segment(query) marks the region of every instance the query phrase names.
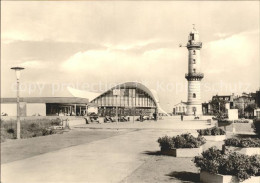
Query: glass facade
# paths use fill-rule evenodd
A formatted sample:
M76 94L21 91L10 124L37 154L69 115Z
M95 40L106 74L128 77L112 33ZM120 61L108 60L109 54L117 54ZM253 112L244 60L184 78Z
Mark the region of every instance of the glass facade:
M141 114L144 115L151 115L155 112L156 108L156 104L155 102L149 94L142 90L138 88L121 88L120 91L120 95L117 96L113 95L113 90L110 90L100 96L92 101L92 103L94 103L98 104L99 110L99 114L102 116L115 116L116 112L116 106L118 109L118 114L122 116L130 116L135 115L137 116Z
M82 104L68 104L50 103L46 103L46 116L61 116L59 115L66 116L82 116L86 114L86 105Z

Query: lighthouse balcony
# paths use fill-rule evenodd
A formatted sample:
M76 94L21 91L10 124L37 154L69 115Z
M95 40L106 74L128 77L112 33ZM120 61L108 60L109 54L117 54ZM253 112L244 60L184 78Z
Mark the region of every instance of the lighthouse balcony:
M202 73L187 73L189 74L185 74L185 78L188 80L201 80L204 76L204 74Z
M198 48L202 48L202 42L189 41L187 44L187 48L191 48L195 47Z

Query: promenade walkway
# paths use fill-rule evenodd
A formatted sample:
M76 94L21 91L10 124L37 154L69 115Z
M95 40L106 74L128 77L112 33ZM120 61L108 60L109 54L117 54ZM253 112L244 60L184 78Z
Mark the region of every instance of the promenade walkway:
M158 137L165 135L176 135L188 131L195 133L195 128L205 128L210 126L204 121L186 121L182 122L177 120L172 120L169 118L164 120L155 122L154 121L141 123L139 122L134 123L104 124L80 125L72 131L116 131L124 130L124 133L119 133L113 136L63 148L47 152L11 162L2 164L1 167L2 172L0 180L4 183L51 183L58 182L62 183L87 182L145 182L139 174L142 172L142 168L148 165L152 161L156 169L155 156L150 155L160 150L157 141ZM164 166L168 166L169 175L165 172L158 171L164 179L159 179L166 182L172 179L171 174L171 165L173 170L178 170L178 164L173 164L167 165L167 162ZM181 169L189 170L196 173L197 170L189 159L185 159L187 163L182 165ZM170 158L168 162L175 161L182 163L178 159L171 157L162 157L161 159ZM123 128L128 128L132 130L126 131ZM151 177L156 175L151 171ZM89 138L83 136L80 138ZM176 179L177 183L180 180ZM55 144L54 140L52 143Z

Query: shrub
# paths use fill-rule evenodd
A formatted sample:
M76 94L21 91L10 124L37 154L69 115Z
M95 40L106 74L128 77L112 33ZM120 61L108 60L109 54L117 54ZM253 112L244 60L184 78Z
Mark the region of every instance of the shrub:
M55 131L51 129L42 129L42 135L44 136L48 135L55 134Z
M51 122L52 127L53 126L57 126L61 124L62 120L59 118L55 118L57 119L52 119Z
M160 137L158 140L158 144L159 143L161 148L163 149L161 150L168 150L173 148L174 147L173 142L171 137L165 136L164 137Z
M56 132L50 129L47 128L51 125L50 124L53 124L52 122L49 124L46 124L40 122L38 123L32 122L34 123L31 123L27 124L22 127L21 132L23 134L21 134L23 138L28 138L32 137L43 136L50 135L55 133Z
M236 138L230 138L225 140L224 141L226 146L242 147L260 147L260 139L244 138L240 139Z
M196 166L200 168L201 170L206 171L213 174L219 173L219 169L220 163L224 161L224 157L222 154L222 152L214 147L212 147L207 150L203 152L202 151L202 156L195 156L193 160Z
M249 123L250 121L251 120L243 119L237 119L239 120L234 120L234 123Z
M14 139L15 137L15 133L8 133L6 129L1 128L1 142L3 142L7 139Z
M51 120L47 119L26 120L21 120L21 138L28 138L40 136L44 136L54 134L58 132L59 130L48 129L50 128L48 127L54 126L60 124L61 120L59 118ZM1 142L3 142L7 139L15 139L16 137L16 122L15 120L5 121L1 120L0 122L1 126Z
M224 112L220 112L218 111L215 115L214 119L217 120L223 120L228 117L226 113Z
M162 150L169 150L175 148L197 148L206 143L206 139L200 136L196 138L190 134L182 134L175 137L167 137L169 136L160 137L158 140L158 142Z
M8 133L14 134L15 132L16 131L12 128L8 128L7 130L7 134Z
M202 129L196 131L200 134L199 135L209 136L210 135L216 136L217 135L225 135L226 133L223 129L215 127L212 128Z
M225 119L221 119L223 120L218 120L218 122L223 123L225 123L229 125L233 123L233 120Z
M250 156L234 152L225 154L221 151L217 149L215 148L217 147L212 147L207 150L203 152L201 156L196 156L193 160L196 166L200 168L202 171L206 171L213 174L232 175L237 177L239 181L244 181L244 180L249 178L252 176L260 176L260 156L258 155Z
M3 142L7 139L12 139L16 138L16 124L11 121L8 123L4 122L6 121L0 120L1 130L1 142Z

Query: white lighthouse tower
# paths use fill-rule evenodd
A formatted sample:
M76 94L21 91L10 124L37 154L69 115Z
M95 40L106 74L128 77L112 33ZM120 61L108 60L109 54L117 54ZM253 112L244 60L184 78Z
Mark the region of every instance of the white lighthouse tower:
M202 115L201 93L201 86L200 88L202 77L203 79L204 75L201 71L200 66L200 50L202 47L202 42L200 42L199 37L199 33L195 28L193 24L193 30L190 32L188 40L187 47L189 55L188 60L188 73L184 75L188 82L188 92L187 111L186 115Z

